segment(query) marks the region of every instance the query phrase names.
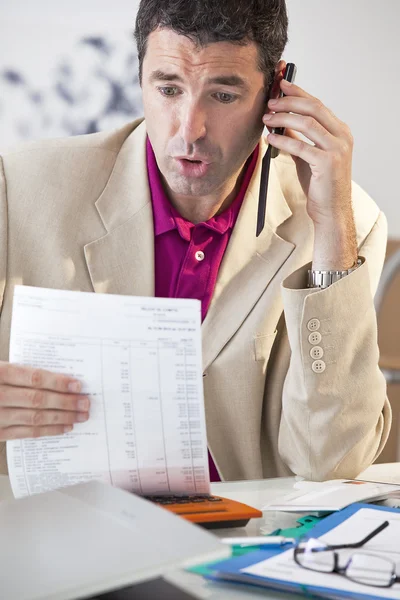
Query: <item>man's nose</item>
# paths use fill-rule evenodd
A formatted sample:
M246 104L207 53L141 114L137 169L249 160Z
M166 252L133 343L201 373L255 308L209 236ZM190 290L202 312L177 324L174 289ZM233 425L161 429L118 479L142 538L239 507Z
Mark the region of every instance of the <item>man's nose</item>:
M182 111L180 117L180 133L183 140L188 144L193 144L198 140L204 138L206 134L206 120L204 112L200 107L198 103L194 103L187 104Z

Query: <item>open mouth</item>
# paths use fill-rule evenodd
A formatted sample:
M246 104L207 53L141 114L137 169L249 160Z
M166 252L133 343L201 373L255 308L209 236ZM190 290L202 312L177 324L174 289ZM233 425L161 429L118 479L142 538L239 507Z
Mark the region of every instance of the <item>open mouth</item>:
M205 175L211 167L210 163L205 162L202 160L198 159L178 158L177 161L181 172L184 176L193 177L201 177Z

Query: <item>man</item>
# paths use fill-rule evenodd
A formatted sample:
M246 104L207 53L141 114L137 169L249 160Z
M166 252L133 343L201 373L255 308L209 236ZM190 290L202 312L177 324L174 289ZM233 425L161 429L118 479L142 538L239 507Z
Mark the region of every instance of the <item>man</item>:
M80 383L60 376L7 363L13 286L19 284L109 293L199 298L202 302L204 382L208 442L216 479L260 478L295 473L312 480L355 476L378 456L387 438L391 420L384 379L377 366L378 357L376 323L372 295L377 285L385 252L386 226L384 217L370 198L351 181L352 139L349 128L328 109L300 87L281 81L285 63L280 59L287 39L287 18L284 0L141 0L136 29L145 118L112 132L26 144L3 156L1 187L1 291L0 440L62 433L89 416L89 400L79 395ZM261 164L267 141L282 152L271 165L266 224L260 237L254 237ZM286 136L261 135L264 127L287 127ZM319 287L319 271L323 271L329 287ZM280 88L287 96L277 100ZM300 141L300 132L312 143Z

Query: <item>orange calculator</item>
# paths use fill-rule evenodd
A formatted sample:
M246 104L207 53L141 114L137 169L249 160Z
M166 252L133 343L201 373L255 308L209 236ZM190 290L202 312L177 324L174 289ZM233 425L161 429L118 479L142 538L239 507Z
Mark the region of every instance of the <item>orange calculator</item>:
M166 496L159 496L152 495L145 498L182 517L190 521L206 528L211 529L226 527L244 527L251 518L262 518L262 512L243 503L218 496L212 495Z

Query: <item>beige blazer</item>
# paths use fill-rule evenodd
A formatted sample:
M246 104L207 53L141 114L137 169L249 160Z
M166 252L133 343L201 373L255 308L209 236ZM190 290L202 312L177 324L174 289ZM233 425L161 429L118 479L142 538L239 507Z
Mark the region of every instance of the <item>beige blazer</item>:
M205 406L209 448L223 479L261 478L295 473L310 479L354 477L377 457L387 438L390 425L390 408L385 396L385 381L377 366L378 358L376 322L371 292L375 291L385 255L386 221L375 204L355 183L352 190L360 253L366 260L355 272L323 291L304 289L306 269L312 257L313 227L306 211L305 198L297 178L293 160L282 154L271 166L266 225L258 239L255 234L261 156L266 149L262 140L262 151L220 269L212 302L202 326ZM7 360L14 284L87 291L146 296L154 296L154 240L152 210L145 160L146 124L140 120L110 132L22 144L4 155L0 164L0 359ZM325 371L314 373L308 324L311 319L318 319ZM0 472L6 473L5 444L0 445Z

